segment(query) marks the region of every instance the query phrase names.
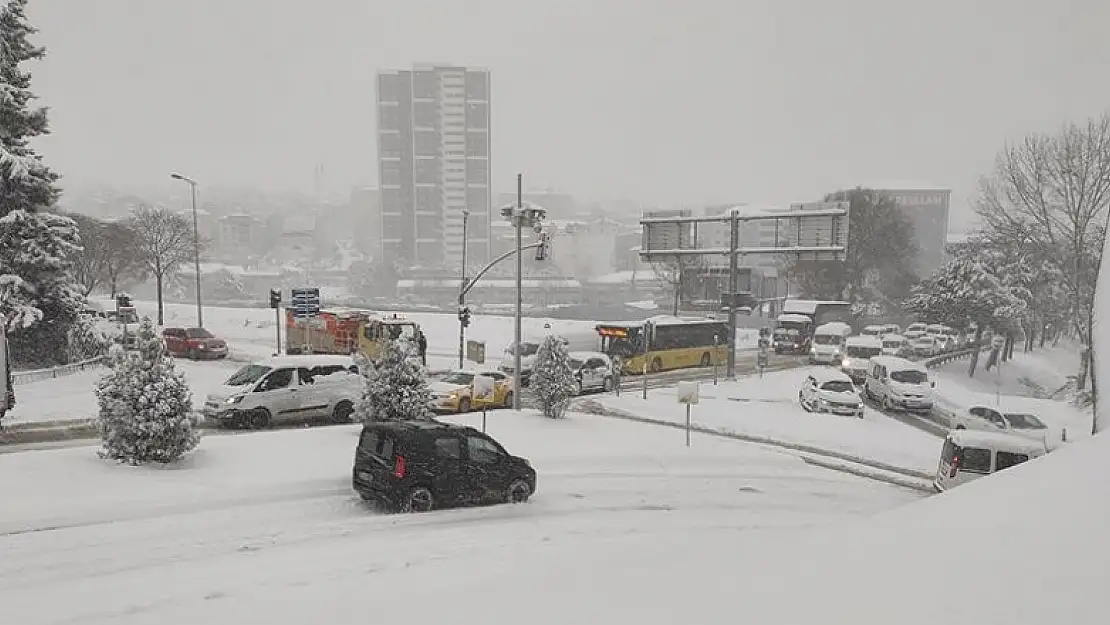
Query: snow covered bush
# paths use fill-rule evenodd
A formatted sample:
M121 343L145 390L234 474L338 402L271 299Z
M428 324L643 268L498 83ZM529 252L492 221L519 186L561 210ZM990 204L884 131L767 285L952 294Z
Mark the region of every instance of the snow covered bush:
M357 406L355 413L356 419L363 422L374 421L394 421L431 418L431 393L421 367L413 358L413 346L408 341L390 341L378 361L373 362L360 355L356 358L365 383L362 397Z
M83 315L78 317L68 334L69 361L76 362L102 356L106 356L111 346L117 343L121 332L119 326L105 319Z
M570 364L570 359L566 343L560 336L547 336L536 354L536 360L531 378L531 388L544 415L550 418L563 418L570 399L576 393L576 379Z
M137 331L138 350L126 352L114 345L108 358L111 368L99 381L96 391L100 410L98 425L103 444L100 456L135 465L151 462L165 463L174 462L197 446L199 439L190 416L192 405L191 393L182 373L175 371L173 360L167 357L164 344L149 318L144 318Z

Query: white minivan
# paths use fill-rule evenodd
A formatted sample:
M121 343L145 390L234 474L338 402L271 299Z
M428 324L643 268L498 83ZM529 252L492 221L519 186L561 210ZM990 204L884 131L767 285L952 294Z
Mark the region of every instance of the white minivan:
M280 422L328 419L337 423L349 422L364 388L364 379L350 356L330 355L294 355L276 357L246 365L233 374L218 390L208 395L202 412L206 418L215 420L225 427L264 428Z
M933 405L932 389L936 384L930 381L927 370L923 365L899 357L889 356L879 356L871 359L864 385L864 393L865 397L880 404L885 412L897 409L919 412L931 411Z
M1016 465L1046 454L1047 450L1043 444L1036 441L1007 434L967 430L955 430L948 434L942 449L933 487L939 492Z
M843 358L846 340L852 335L852 329L847 323L839 322L830 322L817 327L813 336L810 352L810 362L817 364L838 364Z

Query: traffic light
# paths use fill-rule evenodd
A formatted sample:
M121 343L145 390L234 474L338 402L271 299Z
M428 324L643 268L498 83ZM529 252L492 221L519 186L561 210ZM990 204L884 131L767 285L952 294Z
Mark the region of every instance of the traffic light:
M470 317L471 313L469 307L465 307L460 309L458 313L458 317L462 327L465 328L470 325Z
M277 288L270 290L270 307L275 309L280 308L282 297L281 289Z
M535 260L539 261L543 261L547 259L549 249L550 241L546 232L544 232L539 235L540 239L540 243L536 250Z

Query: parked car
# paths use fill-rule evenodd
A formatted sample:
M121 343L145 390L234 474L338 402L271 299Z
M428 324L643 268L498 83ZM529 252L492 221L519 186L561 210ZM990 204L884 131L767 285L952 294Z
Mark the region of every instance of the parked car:
M504 502L521 503L527 501L536 490L536 472L528 460L510 454L493 438L473 428L434 421L411 421L407 422L370 422L363 427L355 453L352 481L354 490L365 500L377 503L391 511L424 512L453 506Z
M928 372L922 364L909 361L903 358L888 356L882 356L871 359L867 376L864 385L864 396L880 404L885 412L897 409L928 412L932 409L934 403L932 389L936 383L929 381Z
M927 328L927 324L918 322L919 323L913 323L908 326L902 334L905 337L911 341L925 334Z
M202 411L206 418L217 420L223 427L239 427L264 428L278 422L328 419L337 423L350 422L356 403L361 397L365 383L357 367L349 356L327 355L297 355L276 357L244 366L234 374L216 391L208 395Z
M491 368L476 370L456 370L448 373L438 380L431 382L429 386L432 393L432 409L438 412L466 413L473 409L500 407L511 407L513 402L512 378L500 371ZM481 377L489 381L483 389Z
M609 391L613 389L614 380L613 375L613 365L611 359L605 354L597 352L570 352L570 364L576 379L576 391L579 395L587 391Z
M193 360L226 358L228 354L228 348L226 342L216 337L209 331L203 328L191 328L169 327L164 329L162 335L170 354L177 356L183 356Z
M890 335L900 335L901 331L901 327L897 324L886 324L884 327L883 336Z
M909 356L912 352L909 343L905 338L897 334L888 334L882 337L882 351L883 355L902 357Z
M940 354L940 347L935 337L926 335L923 335L911 341L911 347L915 356L922 357L932 357Z
M885 325L869 325L864 327L860 333L861 336L881 337L885 333L886 327Z
M938 492L1025 462L1044 455L1048 451L1042 443L1002 433L961 430L950 432L945 439L933 486Z
M949 424L951 428L956 430L967 429L994 432L1004 432L1024 438L1039 441L1043 444L1049 445L1049 430L1046 424L1034 415L1026 413L1004 413L994 408L983 405L974 405L964 409L955 411L949 414Z
M863 418L864 414L863 404L851 379L845 374L833 369L826 368L816 370L805 379L799 392L799 402L803 409L809 412L830 413L839 415Z

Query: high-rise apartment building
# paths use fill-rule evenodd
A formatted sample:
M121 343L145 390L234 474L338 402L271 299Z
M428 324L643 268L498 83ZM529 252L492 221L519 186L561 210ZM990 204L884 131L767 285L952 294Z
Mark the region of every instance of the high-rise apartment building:
M488 70L438 65L415 67L409 70L379 72L377 79L377 131L382 249L383 256L411 267L438 268L457 271L461 264L463 249L464 211L469 211L466 231L468 266L479 266L489 259L491 212L490 122L490 78Z
M916 263L918 275L923 278L928 276L940 268L946 260L946 244L948 236L951 190L925 184L900 182L896 183L887 182L869 185L869 187L887 194L892 198L897 208L913 226L914 241L918 249Z

